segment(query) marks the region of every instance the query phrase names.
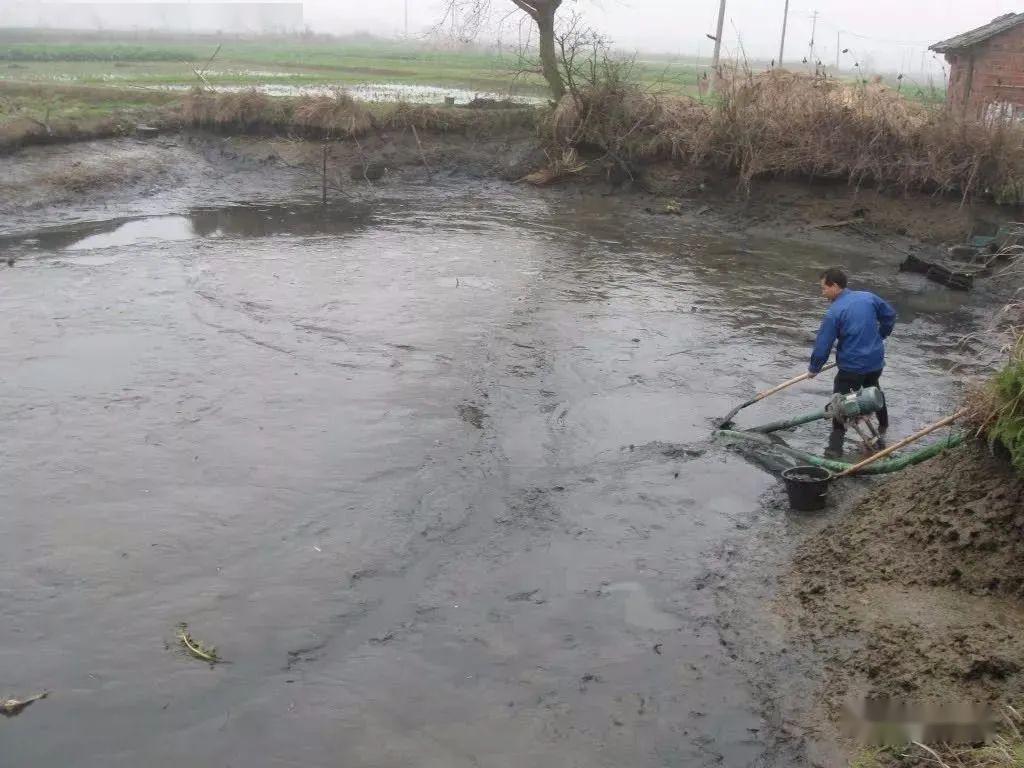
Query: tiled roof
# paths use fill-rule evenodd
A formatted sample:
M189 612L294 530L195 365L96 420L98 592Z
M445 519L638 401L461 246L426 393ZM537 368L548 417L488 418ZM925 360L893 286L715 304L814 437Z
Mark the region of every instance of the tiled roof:
M1024 22L1024 13L1010 13L996 18L987 24L930 46L930 50L942 53L947 51L966 48L976 45L1011 29Z

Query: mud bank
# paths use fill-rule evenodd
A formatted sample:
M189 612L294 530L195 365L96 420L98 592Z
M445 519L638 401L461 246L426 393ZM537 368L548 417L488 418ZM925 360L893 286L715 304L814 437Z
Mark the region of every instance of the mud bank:
M852 752L858 746L843 740L835 725L845 701L862 697L1002 703L1019 702L1024 684L1024 482L982 444L972 443L943 457L910 470L874 488L837 521L812 536L797 549L791 571L784 579L775 605L793 642L811 647L820 660L818 706L809 708L806 728ZM884 759L900 765L896 754Z
M319 195L322 191L325 147L328 199L372 200L394 183L436 182L449 178L494 179L531 186L526 179L549 161L531 131L515 131L496 136L402 131L376 132L357 141L320 142L279 138L229 137L190 130L150 140L122 138L43 147L28 147L0 159L0 214L14 217L58 206L125 206L130 209L146 208L145 201L181 187L202 172L214 187L226 188L220 168L226 164L232 181L239 173L263 179L269 190L279 189L282 177L289 179L293 190ZM963 239L978 223L1006 222L1014 211L979 201L964 207L959 199L920 195L892 196L874 189L857 189L845 184L762 180L747 194L739 192L734 178L665 162L646 165L631 179L602 162L593 162L586 171L547 187L551 194L562 196L618 196L650 216L654 227L662 217L679 217L688 222L714 217L736 231L775 237L794 237L827 247L860 240L868 250L887 249L901 258L908 253Z

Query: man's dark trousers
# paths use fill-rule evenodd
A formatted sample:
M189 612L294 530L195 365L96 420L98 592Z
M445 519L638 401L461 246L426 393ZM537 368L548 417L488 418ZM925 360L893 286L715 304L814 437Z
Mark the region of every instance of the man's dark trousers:
M845 394L853 392L866 387L879 387L879 382L882 372L881 370L865 374L856 373L840 370L835 377L833 392ZM880 430L885 431L888 427L889 422L887 408L884 404L882 408L877 414ZM845 431L845 426L840 422L833 419L833 430ZM885 403L885 396L883 392L883 403Z

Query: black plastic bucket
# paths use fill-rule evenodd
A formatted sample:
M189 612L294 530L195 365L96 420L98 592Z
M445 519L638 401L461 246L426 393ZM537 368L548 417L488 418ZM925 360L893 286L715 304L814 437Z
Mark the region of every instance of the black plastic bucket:
M785 483L791 508L798 511L815 511L824 509L826 505L828 488L833 476L829 470L816 466L799 466L783 471L782 476Z

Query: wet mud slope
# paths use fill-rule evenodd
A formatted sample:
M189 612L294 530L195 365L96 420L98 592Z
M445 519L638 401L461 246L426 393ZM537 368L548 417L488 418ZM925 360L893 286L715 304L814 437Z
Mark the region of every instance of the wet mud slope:
M883 483L860 500L849 514L801 544L776 604L794 642L809 644L821 658L818 726L833 739L837 734L831 727L847 696L957 701L1020 702L1024 682L1024 482L983 444L972 443Z

